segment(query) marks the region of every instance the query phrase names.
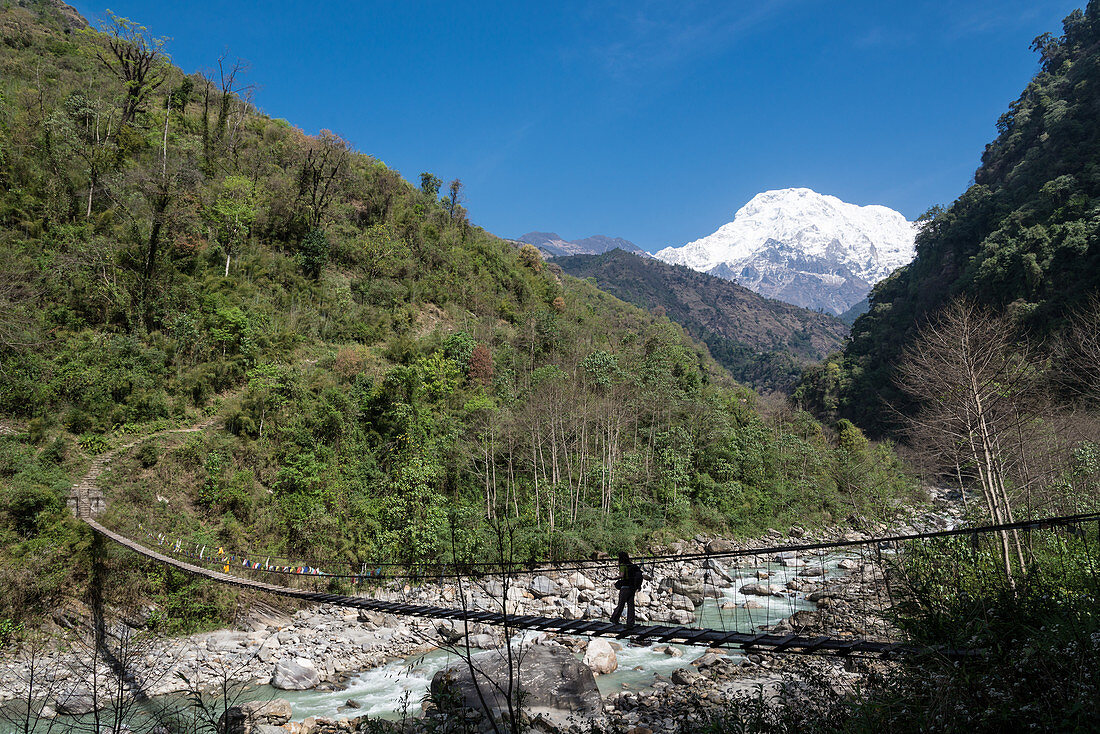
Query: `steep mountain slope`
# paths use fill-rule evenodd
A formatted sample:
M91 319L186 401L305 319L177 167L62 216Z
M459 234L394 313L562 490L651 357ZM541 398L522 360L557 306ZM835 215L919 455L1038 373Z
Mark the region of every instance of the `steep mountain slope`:
M598 235L571 241L565 241L557 233L537 232L531 232L517 238L517 241L533 245L551 257L584 254L600 254L617 248L626 251L648 256L641 248L628 240Z
M689 333L705 342L716 359L730 370L737 379L761 390L788 390L796 378L801 364L821 358L840 347L847 334L847 327L835 318L764 297L734 283L680 266L672 266L650 258L643 258L617 249L601 255L582 255L554 258L553 263L571 275L582 278L594 278L598 287L634 304L650 310L660 309Z
M884 206L857 206L803 187L759 193L736 213L734 220L712 234L681 247L669 247L655 253L657 258L731 280L768 297L840 315L864 298L872 285L912 259L914 228L902 215Z
M184 540L328 561L344 569L370 562L408 563L487 555L505 525L515 557L558 556L637 547L655 533L690 535L703 528L744 530L875 512L839 483L851 461L807 415L763 417L746 391L679 327L566 274L472 224L465 209L425 180L419 189L329 131L313 136L262 113L209 78L185 74L159 54L159 40L127 19L109 19L103 32L72 32L72 18L54 1L25 0L28 7L0 5L0 344L0 633L63 605L87 586L89 534L66 509L67 491L97 455L167 428L213 419L209 428L169 443L148 439L112 463L104 525L168 532ZM173 574L149 573L130 554L110 555L107 606L156 605L158 623L175 630L233 618L234 595ZM878 491L882 477L901 494L911 487L886 451L886 461L852 463ZM109 41L143 66L144 82L114 65Z
M855 322L845 356L844 379L832 387L816 386L814 392L839 392L840 409L863 425L882 430L892 427L884 406L904 407L906 403L893 384L895 364L921 324L951 299L962 294L996 310L1009 309L1024 330L1041 337L1058 331L1068 311L1085 302L1100 286L1100 95L1100 3L1092 1L1085 12L1076 11L1064 20L1064 34L1059 39L1044 33L1032 46L1041 55L1041 69L997 122L998 137L986 147L972 186L947 209L938 212L918 235L916 260L874 288L869 312Z

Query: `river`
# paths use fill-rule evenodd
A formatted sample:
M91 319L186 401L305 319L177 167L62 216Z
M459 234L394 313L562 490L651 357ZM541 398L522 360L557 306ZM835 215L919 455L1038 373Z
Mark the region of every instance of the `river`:
M434 673L461 658L456 652L437 650L390 663L361 673L348 680L346 689L338 691L281 691L268 686L255 686L242 693L240 701L282 698L291 702L295 722L310 717L346 717L368 715L391 719L417 715ZM721 599L706 599L696 610L697 626L748 632L784 619L797 611L816 609L815 605L800 597L762 597L741 594L738 590L742 584L756 579L754 574L765 567L738 569L741 580L722 591ZM618 668L614 673L596 676L597 685L604 696L623 690L640 690L651 686L657 675L668 678L677 668L687 668L702 652L701 647L671 646L683 654L676 656L654 649L664 647L658 644L642 646L627 643L617 652ZM800 568L768 566L771 575L766 582L782 585L796 576ZM826 559L826 579L841 573L835 564L846 556L836 555ZM743 608L747 602L760 604L761 608ZM359 709L346 706L349 699L359 704ZM514 638L514 643L522 643L523 633ZM731 603L738 606L732 609L721 608ZM737 654L731 656L735 661L743 657Z

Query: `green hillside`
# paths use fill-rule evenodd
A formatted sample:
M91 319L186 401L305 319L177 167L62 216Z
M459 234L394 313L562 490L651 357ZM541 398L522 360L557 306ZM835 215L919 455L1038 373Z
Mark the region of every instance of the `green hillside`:
M660 310L694 337L706 343L711 354L741 382L760 390L789 391L806 363L819 360L840 347L847 334L847 327L835 318L779 301L765 298L730 281L617 250L599 255L582 255L554 258L553 263L577 278L593 278L600 288L624 300L651 311Z
M934 209L917 238L917 259L874 288L869 311L855 322L837 379L830 383L827 374L815 373L804 391L819 408L838 409L865 427L878 431L897 428L888 405L907 413L910 405L894 384L897 359L928 317L961 293L996 311L1007 310L1023 331L1039 337L1059 332L1069 312L1085 303L1100 285L1100 79L1100 4L1091 1L1084 12L1078 10L1065 19L1062 37L1043 34L1032 44L1040 59L1040 70L997 122L998 137L986 147L972 186L947 209Z
M88 578L90 534L64 508L69 489L96 455L166 427L215 420L203 433L144 443L116 462L101 483L109 497L106 524L264 552L360 562L438 559L450 553L453 527L464 547L479 547L502 522L515 530L517 554L546 556L636 547L655 535L680 536L708 528L737 532L886 512L890 499L913 492L889 450L849 439L842 447L806 413L760 414L755 399L678 327L569 276L557 276L532 250L516 248L470 223L461 184L422 174L419 188L329 131L314 136L262 114L235 94L240 77L186 75L169 63L151 32L118 18L101 33L79 30L79 18L50 2L0 8L0 460L0 624L9 625L64 606ZM234 612L233 596L118 556L110 590L113 604L151 600L179 625L212 624ZM114 51L146 69L138 82Z

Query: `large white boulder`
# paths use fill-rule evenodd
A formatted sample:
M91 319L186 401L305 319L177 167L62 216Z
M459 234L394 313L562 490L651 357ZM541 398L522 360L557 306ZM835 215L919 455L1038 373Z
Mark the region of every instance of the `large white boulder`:
M298 658L286 657L279 661L275 668L271 683L274 688L282 690L308 690L317 686L320 682L320 674L317 668L311 660L299 657Z
M541 598L560 595L560 589L558 584L547 576L543 575L538 575L533 578L528 587L533 594Z
M585 575L579 571L578 571L569 576L569 580L573 587L579 590L595 590L595 583Z
M590 641L584 654L583 661L592 671L596 675L608 674L614 672L618 666L617 658L615 650L609 642L603 639L595 638Z

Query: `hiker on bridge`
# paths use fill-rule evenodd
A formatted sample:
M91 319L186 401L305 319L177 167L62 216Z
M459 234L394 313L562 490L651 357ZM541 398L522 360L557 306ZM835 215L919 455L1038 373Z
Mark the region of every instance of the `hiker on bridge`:
M625 605L627 614L625 627L635 627L635 604L634 600L635 594L641 587L643 580L643 574L640 566L633 562L625 551L618 554L620 577L613 585L619 590L617 606L610 618L611 623L618 624Z

